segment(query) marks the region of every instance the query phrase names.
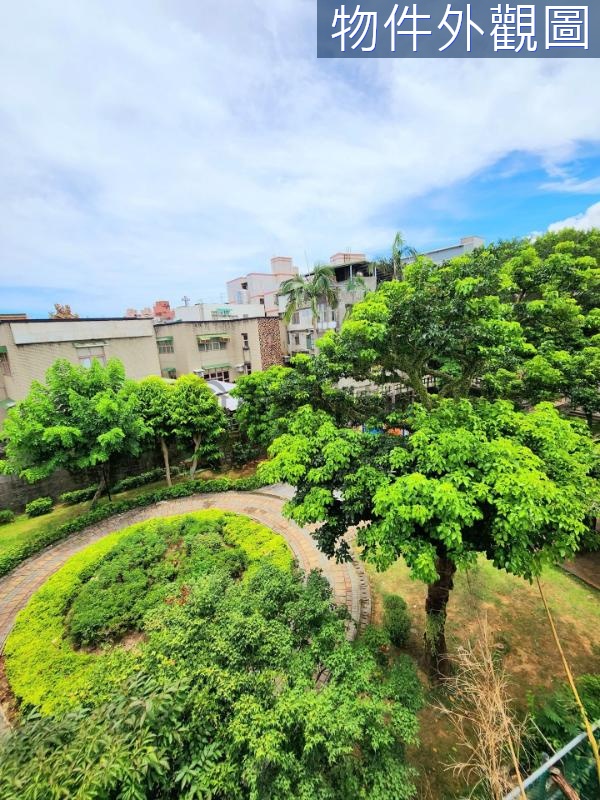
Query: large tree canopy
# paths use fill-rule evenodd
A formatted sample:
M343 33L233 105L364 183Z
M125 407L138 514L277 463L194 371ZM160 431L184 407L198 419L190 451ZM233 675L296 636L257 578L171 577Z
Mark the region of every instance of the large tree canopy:
M149 432L140 414L138 400L132 382L126 380L123 365L118 360L110 360L105 366L95 359L89 368L74 365L65 360L58 360L47 372L45 385L34 381L28 396L8 412L0 437L5 443L6 459L2 464L3 471L16 474L28 481L33 482L49 476L60 467L73 472L94 467L99 473L102 483L109 483L109 470L111 463L121 455L138 455Z
M357 539L365 558L385 568L402 555L416 577L429 584L427 610L431 624L430 643L438 670L446 671L444 628L446 605L455 569L472 563L477 553L483 553L499 567L527 579L539 573L543 563L559 561L573 554L587 529L591 503L598 486L593 476L598 454L583 425L562 419L550 404L541 404L529 413L517 412L508 401L444 400L431 410L416 404L402 423L411 433L406 438L384 434L374 435L336 426L332 419L307 407L299 411L287 433L271 446L272 461L262 468L269 479L287 481L297 487L294 499L288 505L289 514L301 524L317 523L316 539L329 556L348 557L348 546L344 535L350 526L360 525Z
M431 397L424 383L428 377L435 379L440 396L460 397L470 393L475 380L493 377L499 369L515 371L523 356L535 351L525 340L520 324L512 318L512 306L500 298L505 277L499 267L497 258L484 253L455 259L441 266L421 257L404 268L404 280L386 282L355 306L339 333L328 332L320 341L321 351L342 374L357 379L369 379L379 383L404 383L425 406L430 406Z

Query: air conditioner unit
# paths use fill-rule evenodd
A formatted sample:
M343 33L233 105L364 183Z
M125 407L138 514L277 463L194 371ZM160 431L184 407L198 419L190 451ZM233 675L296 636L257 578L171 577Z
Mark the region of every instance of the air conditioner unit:
M240 373L244 372L245 366L244 364L237 364L239 365L235 365L235 367L236 371Z

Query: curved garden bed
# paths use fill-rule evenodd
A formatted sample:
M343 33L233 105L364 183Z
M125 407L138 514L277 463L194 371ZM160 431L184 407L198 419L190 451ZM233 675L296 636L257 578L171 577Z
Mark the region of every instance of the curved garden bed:
M391 656L385 635L365 636L353 644L346 639L345 610L334 607L330 583L315 570L303 582L283 537L246 517L217 509L146 521L107 535L74 556L37 591L17 620L5 647L7 674L21 705L22 719L0 748L0 797L23 800L62 795L84 798L135 797L144 800L207 797L221 800L282 800L306 798L344 800L349 797L413 798L413 772L406 764L405 747L415 742L422 691L410 658Z
M179 602L178 596L189 582L214 572L230 577L251 576L260 562L290 571L293 558L282 537L252 520L227 512L211 510L140 523L108 535L74 556L38 590L18 617L4 648L6 673L13 693L24 708L33 707L45 713L61 711L83 702L100 702L109 698L117 685L143 665L145 655L143 643L146 615L162 604Z

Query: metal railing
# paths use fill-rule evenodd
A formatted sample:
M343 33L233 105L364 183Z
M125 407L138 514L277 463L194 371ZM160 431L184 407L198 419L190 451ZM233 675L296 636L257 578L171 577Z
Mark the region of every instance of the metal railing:
M558 766L562 774L579 795L580 800L597 800L600 796L596 766L587 735L584 731L558 751L528 777L523 783L526 792L527 800L564 800L565 796L552 779L551 769ZM521 797L519 787L515 787L503 800L517 800ZM600 728L600 720L591 727L596 733Z

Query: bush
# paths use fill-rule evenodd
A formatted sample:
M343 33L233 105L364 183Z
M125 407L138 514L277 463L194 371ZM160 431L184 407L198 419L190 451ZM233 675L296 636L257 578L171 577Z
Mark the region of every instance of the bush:
M96 493L97 489L96 485L82 489L64 492L59 497L60 502L69 505L75 505L92 499Z
M239 566L229 560L233 551L255 544L255 523L227 512L207 511L166 520L154 520L108 536L76 555L39 590L19 618L5 648L10 685L25 688L34 711L0 746L0 797L7 800L29 800L54 796L57 785L65 797L134 797L144 800L197 796L243 800L298 800L302 798L408 800L414 796L413 771L406 763L405 746L416 743L418 725L414 708L421 693L409 662L392 672L379 665L372 654L345 639L345 623L332 607L331 589L324 577L313 571L305 584L291 567L292 558L282 538L264 529L263 549L278 541L287 552L287 570L278 569L273 559L245 551L249 566L241 578L235 577ZM151 597L164 575L135 594L134 603L144 605L133 624L145 637L134 647L105 647L99 652L74 651L64 633L70 608L91 612L89 630L103 631L105 620L95 615L97 606L112 614L111 596L124 570L154 577L160 564L178 571L167 595ZM125 603L116 608L119 626L130 611ZM158 558L155 544L167 545ZM317 675L325 677L316 690Z
M114 493L120 493L131 489L140 487L147 484L164 479L165 475L165 469L160 467L143 473L125 478L115 484L110 490ZM171 470L172 475L177 474L178 470L175 466Z
M31 518L47 514L52 510L53 504L52 498L48 497L42 497L32 501L26 505L25 510L26 514Z
M193 480L173 486L158 489L127 500L115 501L101 505L80 515L73 520L56 527L49 526L39 531L0 555L0 577L8 573L28 557L76 532L80 531L88 526L134 509L146 507L165 500L191 496L200 493L212 493L232 490L243 491L252 491L265 485L265 481L256 476L238 479Z
M8 509L0 510L0 525L8 524L14 521L15 517L14 512Z
M397 647L402 647L406 645L410 633L411 623L406 602L400 597L396 595L386 595L383 597L384 609L384 620L383 624L384 628L388 634L391 642Z
M140 666L140 655L136 649L110 648L88 652L73 647L104 647L128 632L144 630L146 613L158 605L176 609L185 593L182 588L207 573L217 572L229 579L240 575L246 570L250 579L259 564L271 563L282 571L291 571L293 558L283 538L256 522L229 512L208 510L169 518L149 520L112 533L75 555L36 592L19 616L5 644L6 671L13 691L25 708L36 707L47 713L61 712L82 702L101 702L108 699L118 684ZM177 599L165 604L166 597Z

